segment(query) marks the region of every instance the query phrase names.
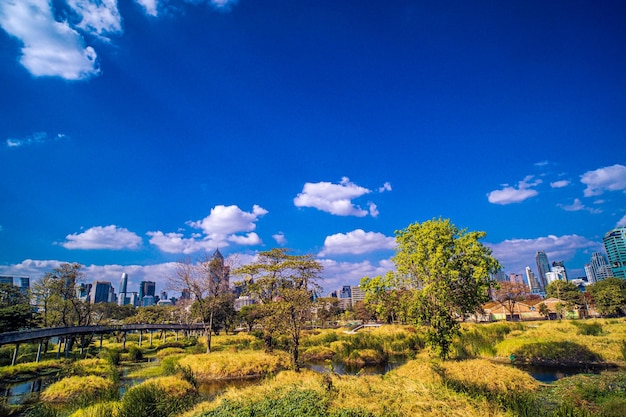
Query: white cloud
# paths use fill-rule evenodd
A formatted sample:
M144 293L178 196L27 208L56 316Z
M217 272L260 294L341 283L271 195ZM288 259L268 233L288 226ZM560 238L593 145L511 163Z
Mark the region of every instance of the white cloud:
M583 191L585 197L600 195L605 191L615 191L626 190L626 166L618 164L612 166L600 168L595 170L584 173L581 177L581 182L588 187Z
M46 132L36 132L28 136L21 138L10 138L6 140L6 146L9 148L18 148L31 145L40 144L62 140L67 138L67 135L60 133L50 138Z
M99 226L91 228L82 233L71 234L66 236L67 241L60 244L67 249L137 249L141 244L142 240L139 236L125 228L118 227L113 225L103 227Z
M339 233L325 237L324 246L318 256L325 256L333 254L361 254L379 250L390 250L396 248L395 237L388 237L381 233L375 232L366 232L360 228L345 234Z
M150 238L149 242L158 247L162 252L170 253L189 254L204 250L210 250L219 247L225 247L229 245L226 241L216 241L209 239L199 239L198 234L186 239L182 233L164 233L160 231L151 231L146 233Z
M559 237L552 235L531 239L511 239L495 244L487 244L492 250L494 256L498 259L508 272L522 273L525 267L530 266L536 273L536 267L535 256L536 252L541 250L545 251L551 261L571 260L580 250L597 251L602 250L602 244L574 234L575 235L564 235Z
M377 217L379 213L378 209L376 204L372 202L368 202L368 208L369 214L373 217Z
M236 235L232 235L228 237L228 241L241 245L258 245L262 243L260 238L256 232L252 232L245 235L246 236Z
M538 167L542 167L546 166L550 164L550 162L546 160L542 161L540 161L535 163L534 165Z
M581 211L583 210L591 212L589 213L597 214L602 212L602 210L587 207L582 203L580 199L576 198L575 198L574 202L570 205L557 204L557 206L561 208L566 211Z
M150 238L150 243L156 246L162 251L169 253L181 253L188 254L200 251L229 246L229 242L241 245L260 245L262 241L258 234L253 232L256 228L256 222L262 216L269 212L258 205L254 205L251 212L245 212L235 205L227 206L219 205L212 208L208 216L198 221L187 221L188 226L202 230L203 234L197 233L193 234L189 237L185 237L183 233L164 233L160 231L152 231L147 233ZM246 233L241 236L237 233Z
M542 180L537 179L532 182L533 176L529 175L519 182L517 187L508 186L506 183L503 189L491 191L488 195L488 201L493 204L507 205L512 203L521 202L527 199L538 195L537 191L531 188L536 186L542 183Z
M550 185L553 188L562 188L567 186L571 183L570 182L569 180L558 180L560 181L551 182Z
M262 216L269 212L258 205L254 205L252 212L245 212L235 205L227 206L219 205L212 208L208 216L201 220L187 223L192 227L202 229L204 233L208 235L215 234L220 234L225 235L240 232L249 232L255 230L256 226L255 222Z
M319 261L324 268L322 273L324 292L328 293L345 285L359 285L361 278L368 276L371 277L382 275L395 268L392 262L388 259L381 260L377 264L373 263L368 260L360 262L338 262L334 260L326 259L320 259Z
M626 227L626 215L625 215L617 222L616 227Z
M91 46L86 46L83 37L66 22L57 22L53 15L51 4L48 0L5 0L0 2L0 26L10 35L20 40L23 44L22 51L21 63L33 76L55 76L70 80L81 80L90 78L100 73L97 62L97 54Z
M382 185L384 186L379 187L379 189L378 191L382 193L382 192L387 191L392 191L392 188L390 183L388 182L386 182Z
M295 206L300 207L312 207L322 211L341 216L353 216L362 217L367 216L368 211L352 203L352 199L360 197L371 192L369 189L357 185L351 182L347 177L343 177L339 184L334 184L329 182L307 183L304 186L302 192L297 195L294 199Z
M283 232L279 232L279 233L272 235L272 237L276 242L278 244L282 246L284 246L287 242L287 240Z
M151 16L156 17L158 14L158 1L156 0L135 0L138 4L142 6L147 14Z
M215 8L220 10L229 11L233 5L234 6L238 1L239 0L208 0L208 3ZM191 0L192 2L195 0Z
M108 40L107 35L119 33L122 31L121 18L117 5L117 0L67 0L67 3L72 9L81 19L76 26L84 31L92 34L98 36L103 39Z

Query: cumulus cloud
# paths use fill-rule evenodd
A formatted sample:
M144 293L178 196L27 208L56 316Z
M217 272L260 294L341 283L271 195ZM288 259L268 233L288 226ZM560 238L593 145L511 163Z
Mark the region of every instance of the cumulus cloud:
M379 189L378 191L382 193L382 192L387 191L392 191L392 188L390 183L388 182L386 182L382 185L384 186L379 187Z
M584 210L594 214L601 213L602 211L603 210L587 207L582 203L580 199L576 198L575 198L574 202L570 205L557 204L557 206L561 208L566 211L580 211Z
M240 245L258 245L263 242L255 231L258 219L269 212L258 205L254 205L251 212L245 212L235 205L228 206L218 205L211 209L210 214L202 220L194 221L188 221L187 225L202 231L202 233L195 233L186 238L182 232L172 233L165 233L161 231L151 231L146 234L150 237L150 243L156 246L163 252L188 254L200 251L229 246L231 242Z
M616 227L626 227L626 215L625 215L617 222Z
M10 35L20 40L23 45L20 62L33 76L55 76L70 80L82 80L90 78L100 73L97 61L97 55L92 46L86 46L81 35L66 22L55 21L50 0L5 0L0 3L0 26Z
M324 246L318 256L325 256L335 254L361 254L381 250L387 250L394 249L396 245L394 237L388 237L381 233L375 232L366 232L360 228L345 234L339 233L325 237Z
M626 190L626 166L618 164L615 165L598 169L584 173L581 177L581 182L587 186L584 192L584 196L587 197L600 195L607 191L619 191Z
M542 180L538 179L531 182L533 180L533 176L529 175L519 182L516 188L505 183L503 189L491 191L488 195L488 201L493 204L507 205L513 203L521 202L527 199L538 195L538 192L532 188L542 183Z
M336 184L328 182L306 183L303 188L302 192L297 195L294 199L295 206L300 207L312 207L331 214L342 216L352 216L363 217L368 215L368 211L353 203L352 200L362 196L371 192L371 190L357 185L351 182L348 177L343 177L340 183ZM376 207L373 203L369 203L369 214L374 216L378 214Z
M492 250L494 255L509 272L522 273L526 266L530 266L536 273L536 267L535 256L536 252L541 250L545 251L551 261L567 261L571 259L580 251L601 251L603 246L602 243L596 242L575 234L559 236L550 235L546 237L541 237L533 239L511 239L495 244L487 244Z
M67 138L67 135L60 133L56 135L52 136L48 136L47 132L36 132L28 136L20 138L8 138L5 142L7 147L10 148L15 149L31 145L41 144L51 142L62 140Z
M252 212L245 212L235 205L227 206L219 205L212 208L208 216L201 220L187 223L192 227L202 229L204 233L208 235L213 234L230 234L238 232L249 232L255 230L256 226L255 222L262 216L269 212L258 205L253 206Z
M106 40L108 40L108 35L122 32L122 20L117 5L117 0L67 0L68 5L80 19L76 27L81 29L86 32L94 35Z
M553 188L562 188L567 186L571 183L570 182L569 180L558 180L560 181L551 182L550 185Z
M67 241L60 244L67 249L110 249L114 250L127 249L136 249L141 245L142 240L139 236L125 228L118 227L113 225L103 227L99 226L90 228L84 232L72 234L66 236Z
M283 232L279 232L279 233L272 235L272 237L276 242L278 244L282 246L284 246L287 242L287 240Z

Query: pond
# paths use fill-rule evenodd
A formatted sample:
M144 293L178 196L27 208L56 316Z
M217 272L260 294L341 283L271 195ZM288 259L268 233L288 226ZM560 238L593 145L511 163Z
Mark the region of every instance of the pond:
M607 369L607 367L600 367L596 366L592 367L566 367L548 366L528 365L514 364L513 366L518 369L525 371L536 380L543 383L549 384L564 378L580 374L598 374Z

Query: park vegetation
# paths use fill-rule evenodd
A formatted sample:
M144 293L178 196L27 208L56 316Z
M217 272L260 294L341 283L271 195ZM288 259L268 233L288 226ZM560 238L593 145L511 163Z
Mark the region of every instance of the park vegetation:
M381 276L363 278L361 285L367 299L341 312L336 299L319 297L322 266L312 255L295 255L285 248L260 252L253 263L231 270L220 256L180 261L170 287L193 294L193 299L176 306L159 306L131 309L110 304L92 305L78 297L84 277L79 264L64 264L47 275L34 287L41 313L25 314L21 326L71 326L104 323L203 323L202 335L162 333L147 341L132 333L107 335L101 345L90 337L80 341L81 350L70 343L64 359L49 341L39 362L34 362L38 345L22 345L16 366L10 366L12 351L10 346L0 347L0 381L7 383L44 374L53 375L56 381L21 405L0 404L0 415L133 417L150 416L210 417L267 415L282 416L511 416L618 416L626 409L626 379L620 371L626 364L626 307L626 280L608 279L590 286L584 295L571 283L557 281L547 286L548 295L558 299L558 320L478 323L482 307L488 299L500 305L512 316L516 303L535 301L523 285L494 282L491 277L501 266L481 241L485 233L459 229L448 220L434 219L396 232L395 270ZM524 370L530 365L585 368L587 372L542 385ZM235 312L224 282L230 273L240 278L244 293L260 302ZM26 301L11 289L0 287L0 312L22 311ZM561 320L573 311L588 311L593 304L602 318L583 320ZM373 320L387 325L353 332L358 324ZM541 302L536 308L548 318L547 306ZM373 366L381 366L375 374L369 373Z

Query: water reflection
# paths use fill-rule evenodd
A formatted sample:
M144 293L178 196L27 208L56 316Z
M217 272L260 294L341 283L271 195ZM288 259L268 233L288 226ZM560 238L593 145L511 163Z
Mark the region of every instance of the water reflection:
M23 403L33 394L38 394L51 384L57 381L59 377L55 375L53 376L42 376L12 384L0 385L0 390L8 405L19 405Z

